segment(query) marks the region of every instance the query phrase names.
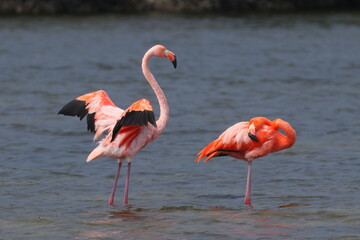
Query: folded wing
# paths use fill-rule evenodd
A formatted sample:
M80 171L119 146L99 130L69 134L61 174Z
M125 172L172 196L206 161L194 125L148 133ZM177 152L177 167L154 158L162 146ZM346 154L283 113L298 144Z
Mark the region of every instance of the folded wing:
M199 161L203 158L206 157L205 161L207 161L213 157L237 154L241 155L241 153L247 150L251 140L248 135L249 122L240 122L230 127L226 130L214 141L209 144L197 154L197 157L195 161Z
M112 132L112 137L111 142L116 138L119 133L121 133L121 129L128 126L147 126L149 123L156 127L156 122L152 106L151 105L149 100L145 99L141 99L134 103L128 108L124 111L121 117L117 122Z

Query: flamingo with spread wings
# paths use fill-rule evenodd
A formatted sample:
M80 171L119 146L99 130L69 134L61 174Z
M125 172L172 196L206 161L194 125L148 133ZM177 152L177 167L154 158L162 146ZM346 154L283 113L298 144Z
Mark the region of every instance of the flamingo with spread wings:
M151 141L155 140L163 131L169 119L169 109L166 97L159 85L150 71L148 64L149 60L152 56L163 58L168 58L176 69L177 63L175 54L161 45L155 45L146 52L142 60L142 70L145 77L155 93L160 105L160 117L156 122L152 106L149 100L145 99L139 100L132 104L125 110L119 108L114 104L105 91L100 90L80 96L71 101L62 108L58 114L79 117L81 121L87 115L87 129L94 133L94 140L98 139L103 133L107 133L105 137L100 141L98 146L91 152L86 161L88 162L100 157L110 157L118 160L116 175L111 194L108 203L114 205L114 197L122 163L125 159L128 164L123 203L128 205L128 196L130 175L131 163L135 155Z
M252 161L257 158L262 157L270 153L289 148L296 142L296 133L289 123L281 119L276 119L272 121L263 117L256 117L247 122L239 122L225 130L217 139L209 144L199 152L195 161L199 162L202 158L206 158L205 162L214 157L223 156L230 156L239 159L244 160L248 162L248 172L244 204L251 205L251 175ZM284 131L285 136L280 130Z

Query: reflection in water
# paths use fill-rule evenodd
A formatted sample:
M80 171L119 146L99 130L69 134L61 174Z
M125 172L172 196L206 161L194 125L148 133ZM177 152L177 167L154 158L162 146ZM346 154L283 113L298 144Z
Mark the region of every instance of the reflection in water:
M296 207L300 205L297 203L289 203L291 204L280 205L279 208Z
M76 239L99 238L111 237L111 239L117 238L148 239L153 239L168 238L172 234L180 231L185 228L189 230L189 236L183 235L179 238L174 239L189 239L194 235L206 233L208 237L222 236L235 237L240 235L243 237L281 237L291 236L294 232L299 230L295 224L285 223L281 216L292 214L281 209L273 210L269 209L255 210L249 208L239 209L226 208L221 206L215 206L208 208L202 208L190 206L165 206L158 209L131 208L127 207L118 211L102 212L93 213L93 217L84 225L93 226L91 231L86 230L79 233ZM95 225L99 230L93 231Z
M159 239L157 235L160 235L163 230L178 223L173 219L166 218L156 213L162 210L154 210L139 208L132 208L127 206L118 211L102 212L96 212L94 217L84 224L91 226L96 225L99 229L99 231L84 231L79 233L78 240L84 239L87 237L93 238L102 237L122 238L141 239ZM120 231L114 231L113 228L120 229ZM103 230L108 228L108 231Z
M142 211L138 209L134 210L128 209L126 210L122 210L118 211L110 212L109 217L108 215L109 220L115 220L130 221L139 220L145 217L140 215L136 213Z
M86 232L81 232L79 237L77 237L74 239L80 240L85 239L98 238L102 238L116 236L120 234L121 232L122 231L109 232L91 231L84 231Z
M267 236L272 235L285 236L290 235L289 229L293 229L296 227L291 224L284 224L280 222L273 215L278 215L277 211L269 210L253 210L225 209L227 210L209 212L210 216L217 219L217 221L225 223L231 223L234 227L229 232L233 235L241 234L242 236L246 235L255 236ZM260 216L264 214L267 216Z

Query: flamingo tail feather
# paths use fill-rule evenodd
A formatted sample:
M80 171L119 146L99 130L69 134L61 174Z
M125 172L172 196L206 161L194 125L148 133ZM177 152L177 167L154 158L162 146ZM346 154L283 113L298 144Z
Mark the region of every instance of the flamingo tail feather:
M100 145L98 146L91 152L87 158L86 162L89 162L97 158L104 156L104 147L103 147Z

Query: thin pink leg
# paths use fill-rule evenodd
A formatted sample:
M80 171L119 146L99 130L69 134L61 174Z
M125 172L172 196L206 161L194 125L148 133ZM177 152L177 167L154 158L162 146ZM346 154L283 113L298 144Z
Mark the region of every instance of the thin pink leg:
M128 204L128 196L129 186L130 176L131 162L128 163L127 173L125 186L124 195L123 203L126 204Z
M120 173L121 165L122 167L122 162L119 162L118 165L115 179L112 190L108 203L110 205L114 205L114 197L116 188Z
M248 161L248 170L247 179L246 190L244 203L251 206L251 175L252 161Z

